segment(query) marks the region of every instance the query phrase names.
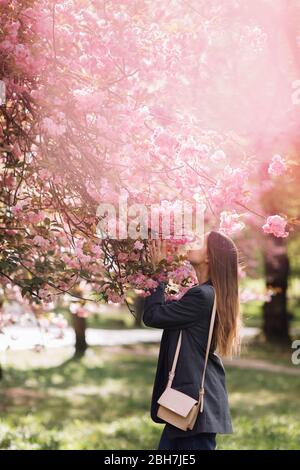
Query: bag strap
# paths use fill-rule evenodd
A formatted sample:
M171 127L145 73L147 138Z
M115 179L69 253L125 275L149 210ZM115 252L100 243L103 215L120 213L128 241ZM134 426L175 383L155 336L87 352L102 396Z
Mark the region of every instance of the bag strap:
M214 301L211 318L210 323L206 352L205 359L204 367L202 376L201 385L199 393L200 403L200 409L201 413L203 411L204 399L204 389L205 377L208 359L210 350L213 333L214 323L215 323L216 309L216 293L214 288L213 287L214 293Z
M170 387L171 387L175 375L175 371L178 359L179 353L181 347L182 335L182 331L181 329L177 343L177 345L175 355L173 361L172 367L170 372L169 373L169 378L167 386Z
M199 400L201 411L203 411L203 403L204 389L205 377L208 359L213 333L214 324L215 320L216 312L216 295L215 290L212 285L214 292L214 300L212 312L210 322L208 337L207 345L206 350L205 359L201 383L199 394ZM181 346L182 338L182 331L181 329L179 336L171 370L169 373L169 378L168 382L167 387L171 387L175 374L176 367Z

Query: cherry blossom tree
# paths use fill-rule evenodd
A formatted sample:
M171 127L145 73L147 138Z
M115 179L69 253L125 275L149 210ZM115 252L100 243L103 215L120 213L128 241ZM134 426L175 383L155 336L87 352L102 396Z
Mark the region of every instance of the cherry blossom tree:
M78 283L87 283L101 300L131 304L130 300L135 294L146 295L159 279L172 280L168 295L180 295L194 282L189 265L180 257L174 247L188 239L172 240L169 259L154 274L147 255L147 239L100 238L96 230L101 218L97 212L100 203L118 205L121 192L126 194L128 205L139 204L149 208L165 200L161 212L168 212L169 205L177 201L205 203L205 223L226 233L241 234L254 217L259 231L283 239L298 227L299 214L292 216L287 208L278 212L262 204L262 193L276 184L275 176L292 179L299 151L298 126L299 106L293 101L295 81L299 78L299 65L294 57L299 33L293 19L299 12L298 2L278 0L275 7L270 0L221 2L216 0L194 1L102 0L27 1L0 0L1 14L0 34L1 78L6 88L6 101L0 108L1 168L0 279L3 286L16 285L30 302L51 302L58 294L69 293L79 299ZM263 165L268 166L269 172L259 172ZM139 219L135 213L130 222Z

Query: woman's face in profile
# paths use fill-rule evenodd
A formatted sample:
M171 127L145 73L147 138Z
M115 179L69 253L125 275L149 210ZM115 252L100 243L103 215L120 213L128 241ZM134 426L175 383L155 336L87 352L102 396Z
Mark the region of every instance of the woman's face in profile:
M193 265L201 264L208 261L207 244L207 240L209 233L208 231L202 238L199 238L199 241L190 243L186 245L186 259Z

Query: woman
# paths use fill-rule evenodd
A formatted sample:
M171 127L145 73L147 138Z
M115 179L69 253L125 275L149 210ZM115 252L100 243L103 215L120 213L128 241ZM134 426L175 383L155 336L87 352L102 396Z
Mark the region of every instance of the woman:
M225 381L225 371L221 360L215 351L224 356L231 356L237 353L240 345L239 336L238 252L233 240L217 231L210 231L204 237L204 242L201 248L187 251L187 257L195 271L199 283L190 288L178 301L165 302L164 295L165 286L163 282L145 299L143 319L145 325L163 329L151 404L151 419L157 423L165 423L157 450L214 450L216 446L216 433L226 434L233 433ZM164 421L157 416L158 405L157 401L165 389L172 364L180 331L182 329L182 342L172 387L198 400L211 315L215 292L217 297L217 309L212 343L208 360L205 378L204 408L202 413L199 412L193 429L184 431ZM149 252L154 266L166 257L166 241L153 241Z

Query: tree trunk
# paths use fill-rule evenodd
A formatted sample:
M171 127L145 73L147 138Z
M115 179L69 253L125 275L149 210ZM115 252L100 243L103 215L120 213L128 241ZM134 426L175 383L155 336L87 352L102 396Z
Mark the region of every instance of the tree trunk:
M144 307L144 298L139 296L137 296L135 300L134 307L136 317L135 320L135 325L136 327L140 327L142 326L142 322Z
M271 235L268 238L268 242L264 250L264 263L266 283L266 287L276 291L272 296L270 302L265 302L263 309L263 332L268 342L285 343L290 343L288 314L287 309L287 296L288 280L290 269L285 240Z
M83 356L88 346L86 340L86 318L73 314L73 325L75 333L76 340L75 343L75 356L78 357Z

